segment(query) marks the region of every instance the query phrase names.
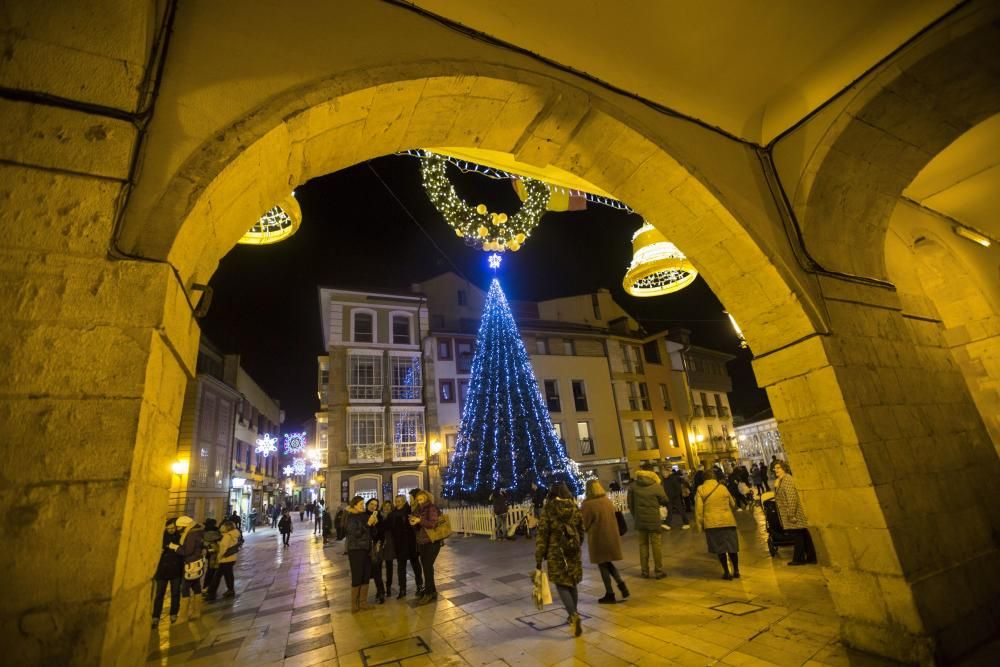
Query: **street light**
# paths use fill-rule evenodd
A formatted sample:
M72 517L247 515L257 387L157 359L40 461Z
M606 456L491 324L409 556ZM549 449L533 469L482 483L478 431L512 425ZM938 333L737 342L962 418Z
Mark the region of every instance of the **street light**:
M171 465L171 469L174 474L180 475L184 475L188 474L189 468L189 461L185 459L186 460L177 460Z

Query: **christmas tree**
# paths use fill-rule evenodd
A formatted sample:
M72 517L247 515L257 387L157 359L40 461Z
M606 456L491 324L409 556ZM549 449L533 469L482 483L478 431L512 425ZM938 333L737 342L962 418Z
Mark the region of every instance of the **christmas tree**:
M496 487L505 488L513 499L521 499L530 494L532 482L544 488L557 481L564 481L577 496L583 492L583 483L575 462L567 457L565 448L553 427L547 407L542 401L530 362L509 306L498 281L494 278L488 293L480 325L472 364L468 398L464 407L456 443L455 453L445 476L443 493L445 497L480 502L485 501Z

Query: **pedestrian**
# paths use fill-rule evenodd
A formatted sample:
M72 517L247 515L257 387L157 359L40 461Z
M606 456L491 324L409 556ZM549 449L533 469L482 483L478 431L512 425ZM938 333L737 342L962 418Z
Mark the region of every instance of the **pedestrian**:
M730 494L734 499L737 511L743 511L746 504L746 499L744 495L739 492L739 477L736 471L732 471L726 476L724 483Z
M495 535L495 540L502 540L507 538L507 517L509 508L506 493L501 487L496 487L490 497L490 501L492 502L496 528Z
M758 498L767 490L765 481L766 477L761 467L755 462L751 465L750 472L750 476L752 485L756 489Z
M371 563L370 572L376 586L376 600L380 605L385 603L385 590L382 573L385 532L385 527L381 515L379 501L375 498L371 498L366 502L365 511L368 516L367 522L371 536Z
M397 495L394 501L392 510L385 517L386 546L384 555L389 594L391 594L392 572L393 563L395 559L399 589L397 599L405 599L407 592L406 566L409 561L412 570L416 588L415 593L418 598L424 594L422 570L417 556L416 533L408 521L411 511L406 495Z
M300 519L300 523L304 521L305 510L305 506L303 504L300 504L296 505L296 511L298 511Z
M200 618L202 602L202 592L201 579L204 575L206 561L204 556L203 541L204 527L188 516L182 515L176 519L176 525L180 532L178 543L169 543L168 547L174 549L183 562L184 574L184 579L181 586L182 606L179 616L181 620L196 619Z
M351 607L352 614L367 608L367 599L369 584L371 577L371 532L368 523L369 516L365 511L365 499L361 496L354 496L348 506L348 514L346 524L346 546L350 569L352 586Z
M723 580L740 579L738 555L739 543L734 512L735 503L724 483L724 475L720 470L714 479L710 479L700 486L695 499L695 520L699 529L704 529L709 553L716 554L723 569ZM731 574L726 558L733 566Z
M682 525L683 529L690 529L689 521L686 515L683 496L684 490L684 480L679 470L673 469L670 475L664 479L663 484L664 490L668 500L667 512L667 516L664 523L666 529L671 531L674 518L679 515L682 521Z
M285 547L289 546L290 536L292 532L293 525L291 517L287 509L283 509L278 524L278 529L282 537L282 542Z
M681 479L683 508L685 512L689 513L693 511L693 505L692 488L685 471L680 471L679 474Z
M590 563L597 563L605 588L605 595L597 601L602 604L615 604L617 600L612 586L612 578L616 582L623 599L627 599L629 595L628 587L612 561L622 560L621 539L614 506L597 478L587 481L585 498L581 507L582 526L586 534Z
M434 575L434 563L439 553L443 541L432 541L426 530L436 528L440 519L440 512L428 492L419 489L415 497L415 504L408 520L416 532L416 539L419 559L423 577L424 589L423 595L419 599L418 604L427 604L437 599L437 594Z
M271 528L276 528L279 520L281 516L281 509L278 505L274 505L270 508Z
M775 499L778 512L784 531L790 533L794 540L793 560L787 565L794 566L817 563L817 559L813 542L807 528L808 522L799 498L794 479L786 467L785 463L779 461L774 464L775 478Z
M218 545L218 564L211 580L207 580L208 589L204 598L208 601L213 601L217 599L217 592L220 582L224 579L227 586L227 591L223 597L235 597L235 585L234 568L238 557L240 530L229 521L224 521L221 526L222 537Z
M318 535L322 534L322 521L325 502L322 500L318 500L314 506L314 535Z
M206 585L210 583L218 566L219 545L222 535L214 518L207 518L204 523L203 538L203 546L206 552L207 566L204 581Z
M552 486L540 520L535 552L536 569L541 570L543 561L547 562L548 579L555 584L560 598L569 616L568 621L571 634L578 637L582 634L581 620L578 611L578 584L582 579L582 562L581 551L583 531L582 516L570 491L564 482L556 482Z
M393 563L396 559L395 552L394 538L388 529L388 525L387 520L393 509L393 502L386 500L382 502L380 513L382 518L383 534L382 562L384 569L383 579L385 584L385 596L388 600L392 595L393 573Z
M533 481L531 485L532 493L532 498L533 514L536 519L540 517L547 493L545 489Z
M641 577L649 578L649 553L651 547L654 567L654 575L657 580L666 576L662 563L662 543L660 507L668 505L668 499L661 486L660 479L647 463L637 472L635 482L628 491L627 502L636 527L639 543Z
M249 532L255 532L257 521L259 515L257 510L256 507L251 508L249 515Z
M152 613L152 627L157 629L162 613L166 589L169 584L171 597L169 611L170 623L177 622L180 610L181 592L183 577L183 561L171 545L179 545L179 536L176 526L176 519L167 519L162 537L162 545L160 557L154 576L155 590Z
M328 543L333 532L333 521L331 516L324 503L322 507L321 524L322 522L322 537L324 545Z
M706 473L704 463L700 463L698 469L693 476L691 485L692 495L696 494L699 487L706 479Z
M344 539L346 535L347 503L341 502L334 518L334 522L336 533L336 540L339 541Z

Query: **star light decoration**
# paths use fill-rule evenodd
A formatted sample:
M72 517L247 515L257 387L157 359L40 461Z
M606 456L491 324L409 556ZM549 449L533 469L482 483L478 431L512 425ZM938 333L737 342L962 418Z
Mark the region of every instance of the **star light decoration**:
M448 178L446 171L448 160L442 156L425 151L422 157L421 170L424 187L430 200L459 237L464 238L468 244L486 251L503 252L507 250L518 251L547 210L547 206L551 195L548 185L541 181L526 178L522 179L527 196L518 212L511 218L505 213L490 212L484 203L473 207L460 198Z
M283 468L283 472L286 477L291 477L294 473L294 467L290 465L288 465Z
M265 434L256 440L256 453L266 457L271 454L275 453L278 449L276 444L279 440L269 434Z
M287 433L284 437L284 454L297 454L306 448L306 432L298 432L296 433Z
M490 268L495 271L499 268L501 263L501 256L494 253L490 255L488 259L488 263Z

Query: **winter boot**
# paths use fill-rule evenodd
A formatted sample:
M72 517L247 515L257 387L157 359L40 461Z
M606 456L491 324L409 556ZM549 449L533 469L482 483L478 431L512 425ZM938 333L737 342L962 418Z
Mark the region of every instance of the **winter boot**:
M624 580L619 580L617 583L619 589L623 600L628 598L630 594L629 590Z
M360 586L353 586L351 589L351 613L356 613L360 611Z
M369 591L369 585L370 584L366 583L358 587L359 603L359 610L363 611L369 609L369 607L367 603Z
M616 604L617 602L614 592L608 591L604 596L598 599L598 604Z
M403 599L407 596L407 592L405 584L400 586L399 591L397 597L397 599Z
M183 623L187 622L189 617L190 603L191 599L195 596L190 597L181 597L179 612L177 618L177 623Z

